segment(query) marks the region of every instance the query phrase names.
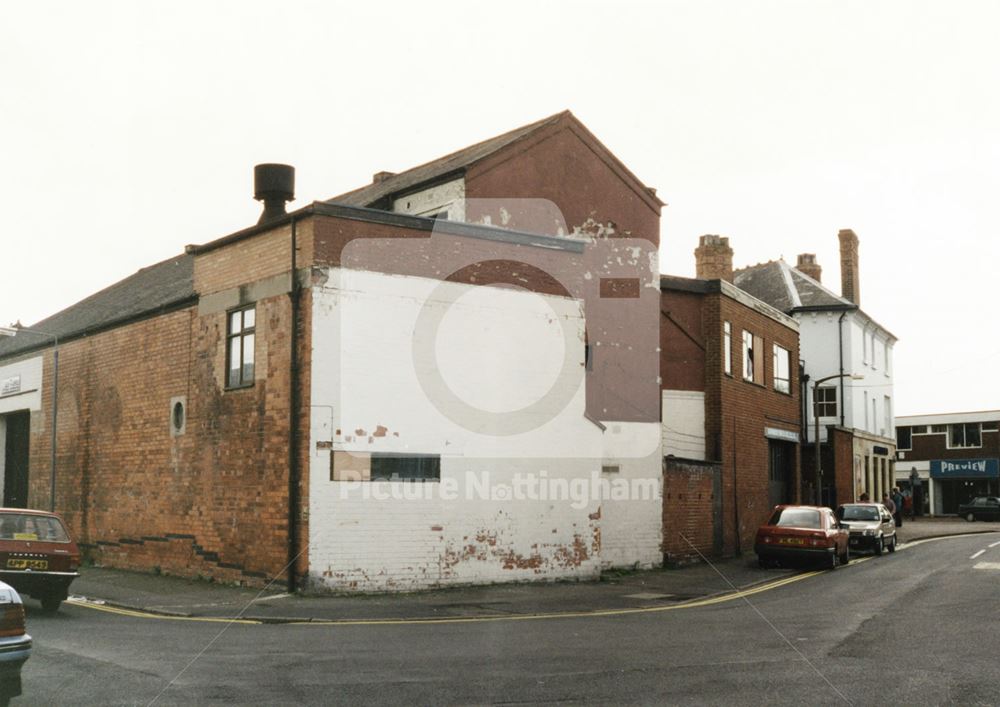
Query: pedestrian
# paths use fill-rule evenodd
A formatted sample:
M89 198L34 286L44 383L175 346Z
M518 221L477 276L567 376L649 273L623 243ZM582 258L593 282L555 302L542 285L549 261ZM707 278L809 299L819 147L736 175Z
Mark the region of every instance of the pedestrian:
M881 503L888 509L891 515L895 516L895 511L896 507L893 501L889 496L888 493L884 493L882 499Z
M895 506L894 517L896 528L902 527L902 523L904 499L898 486L892 488L892 499Z
M908 490L904 492L904 512L912 522L915 517L915 512L912 491Z
M865 492L860 495L859 502L866 503L870 501L869 493Z

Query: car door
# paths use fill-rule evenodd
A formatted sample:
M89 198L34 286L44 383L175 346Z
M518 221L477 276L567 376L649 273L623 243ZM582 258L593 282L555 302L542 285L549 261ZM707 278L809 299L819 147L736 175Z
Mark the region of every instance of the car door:
M983 517L985 520L994 521L1000 520L1000 499L993 497L986 498L986 506L984 510Z
M893 537L895 533L895 524L893 516L885 506L880 506L881 527L883 538L887 539L887 540Z

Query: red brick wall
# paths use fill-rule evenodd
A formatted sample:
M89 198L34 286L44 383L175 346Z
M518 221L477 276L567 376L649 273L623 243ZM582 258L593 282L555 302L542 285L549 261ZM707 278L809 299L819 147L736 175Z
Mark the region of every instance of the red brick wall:
M660 367L661 387L665 390L703 391L705 387L705 335L702 310L703 294L664 289L661 294L660 346L661 350Z
M715 510L714 479L720 472L718 464L698 463L669 458L664 461L663 492L663 550L665 563L669 565L683 564L700 560L699 554L709 557L717 553L714 540L714 530L717 519Z
M705 301L704 318L706 349L706 445L710 457L721 461L725 553L734 552L738 546L744 551L752 550L755 531L766 519L771 509L769 497L769 444L764 435L766 427L800 433L800 394L798 368L799 352L797 331L725 295L708 294ZM745 328L764 339L765 385L747 382L742 379L742 333ZM775 342L790 351L791 365L790 395L773 390L772 346ZM723 321L731 321L733 334L732 377L723 374ZM798 469L800 452L796 446L796 465Z
M196 306L63 344L60 348L57 506L92 559L105 565L258 583L267 578L282 576L287 562L288 526L291 305L288 293L257 301L254 386L237 390L225 390L226 312L200 315ZM286 231L236 243L206 254L199 270L203 285L216 291L251 282L250 277L268 277L288 265L289 235ZM302 292L299 325L300 375L300 546L304 550L307 540L309 399L310 295ZM49 495L49 431L50 387L44 385L42 412L33 414L30 469L30 505L47 508ZM186 395L186 430L182 436L170 435L170 398ZM51 380L51 353L45 353L45 380ZM302 574L307 569L304 555L296 568Z

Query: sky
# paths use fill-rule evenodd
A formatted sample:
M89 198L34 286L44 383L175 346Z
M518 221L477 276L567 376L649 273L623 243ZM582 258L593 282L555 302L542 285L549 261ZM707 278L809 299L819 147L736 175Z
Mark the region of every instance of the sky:
M663 199L661 271L693 277L693 251L702 233L729 236L736 266L816 252L825 284L839 293L838 230L851 227L860 237L861 307L898 337L894 360L897 415L1000 409L1000 329L991 315L1000 258L1000 44L995 39L1000 3L945 1L525 2L221 2L91 2L9 3L0 32L0 323L33 323L153 263L256 222L261 208L252 198L252 165L265 161L296 166L296 208L363 185L379 170L399 171L567 108Z

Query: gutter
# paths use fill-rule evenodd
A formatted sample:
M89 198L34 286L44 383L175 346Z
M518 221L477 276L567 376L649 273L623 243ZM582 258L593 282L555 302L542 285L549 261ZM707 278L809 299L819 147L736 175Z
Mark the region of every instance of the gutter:
M839 379L840 385L840 427L844 428L845 420L845 387L844 364L843 339L843 322L849 310L843 310L838 321L838 338L839 360L839 372L841 375Z

